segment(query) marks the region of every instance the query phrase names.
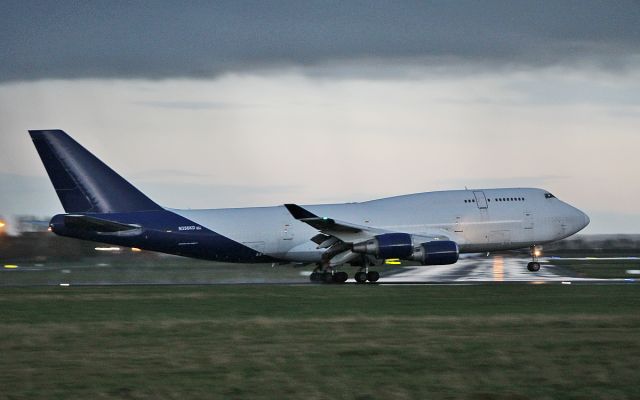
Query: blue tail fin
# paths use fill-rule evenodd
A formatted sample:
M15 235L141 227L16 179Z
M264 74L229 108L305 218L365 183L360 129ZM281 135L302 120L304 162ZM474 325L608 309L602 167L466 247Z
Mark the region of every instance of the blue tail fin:
M66 213L104 213L127 212L155 210L163 209L61 130L29 130L31 137Z

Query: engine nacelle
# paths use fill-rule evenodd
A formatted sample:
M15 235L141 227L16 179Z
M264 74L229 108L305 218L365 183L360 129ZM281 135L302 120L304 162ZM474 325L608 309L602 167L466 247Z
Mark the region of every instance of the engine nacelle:
M353 244L353 251L359 253L370 254L382 259L397 258L402 259L406 259L410 258L413 252L413 243L411 235L404 233L389 233L376 236L372 239L359 243Z
M459 249L457 243L451 241L437 240L426 242L421 244L419 249L413 253L411 259L417 261L421 262L422 265L444 265L453 264L457 262L459 258Z
M372 239L359 243L353 244L353 252L372 255L380 259L390 259L394 258L419 261L423 265L442 265L453 264L457 262L459 257L459 250L456 242L445 240L438 240L423 242L426 238L403 233L389 233L376 236Z

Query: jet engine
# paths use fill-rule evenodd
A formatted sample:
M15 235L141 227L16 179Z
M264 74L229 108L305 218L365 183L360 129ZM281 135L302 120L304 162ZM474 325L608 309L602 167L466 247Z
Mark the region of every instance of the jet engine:
M366 241L354 244L352 250L356 253L370 254L380 259L387 259L394 258L418 261L425 265L444 265L456 263L459 257L459 249L455 242L446 240L424 241L426 238L403 233L387 233L378 235L373 238Z
M419 249L412 254L412 260L419 261L423 265L444 265L453 264L457 262L459 258L459 249L456 242L445 240L439 240L435 241L431 241L423 243L420 245Z

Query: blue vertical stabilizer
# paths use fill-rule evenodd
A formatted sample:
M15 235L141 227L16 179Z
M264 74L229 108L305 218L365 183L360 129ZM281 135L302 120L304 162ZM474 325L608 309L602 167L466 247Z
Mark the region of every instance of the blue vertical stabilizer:
M117 213L141 211L162 210L160 206L150 199L61 130L29 130L31 137L62 204L67 213Z

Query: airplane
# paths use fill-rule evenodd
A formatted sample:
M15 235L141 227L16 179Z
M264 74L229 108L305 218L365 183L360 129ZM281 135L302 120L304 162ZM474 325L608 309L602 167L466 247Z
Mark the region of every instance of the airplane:
M61 130L29 130L30 135L65 211L50 220L50 231L62 236L214 261L245 263L296 263L317 264L310 278L313 282L344 283L349 278L344 266L358 267L353 277L357 283L376 282L381 275L371 268L389 259L410 260L425 266L455 264L461 254L530 248L532 261L527 264L528 270L534 272L540 269L538 246L565 238L585 228L591 222L586 214L543 189L531 188L468 189L419 193L354 203L311 205L284 204L280 206L192 210L166 208L158 205Z

